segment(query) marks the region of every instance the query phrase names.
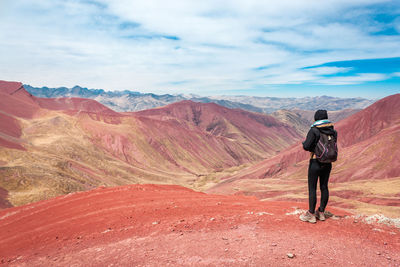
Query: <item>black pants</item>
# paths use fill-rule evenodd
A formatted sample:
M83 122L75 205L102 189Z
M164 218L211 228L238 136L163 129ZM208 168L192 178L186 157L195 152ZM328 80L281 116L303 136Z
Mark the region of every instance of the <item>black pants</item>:
M318 178L320 179L320 183L321 199L320 204L319 211L323 212L328 202L329 197L328 182L332 166L332 163L320 163L315 159L311 159L309 164L308 175L308 179L309 201L309 211L314 214L317 200L316 193Z

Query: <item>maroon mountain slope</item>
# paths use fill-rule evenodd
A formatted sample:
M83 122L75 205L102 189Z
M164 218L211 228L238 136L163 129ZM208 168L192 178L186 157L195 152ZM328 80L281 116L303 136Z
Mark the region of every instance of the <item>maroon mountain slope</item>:
M51 110L70 111L76 111L94 113L104 115L121 116L120 114L103 105L96 101L91 99L77 98L35 98L35 102L38 102L39 106L45 109Z
M400 94L390 96L386 97L348 118L338 123L336 127L338 132L340 132L340 145L344 147L350 146L376 135L385 128L400 124Z
M299 137L295 130L291 127L278 121L271 117L252 113L240 110L233 110L213 104L206 104L184 101L161 108L132 113L124 113L130 117L125 121L130 128L131 132L100 129L89 123L83 126L91 133L96 143L117 156L126 160L131 163L136 163L150 167L155 166L169 170L182 170L202 176L211 170L220 171L230 167L261 160L294 143Z
M251 150L263 150L262 156L274 154L276 150L280 150L282 146L286 147L300 137L292 127L277 120L271 116L254 113L238 109L229 109L213 103L198 103L190 101L184 101L172 104L165 107L138 112L137 115L164 121L174 121L187 128L191 129L195 126L202 131L215 136L227 138L239 142L245 146L249 146L255 144L260 147L257 148L253 146Z
M55 110L75 112L83 112L94 113L98 115L105 115L118 117L120 114L115 112L101 104L93 100L77 98L62 98L56 99L38 98L28 93L23 87L22 83L18 82L12 82L0 81L0 145L6 147L11 148L24 149L19 138L21 135L21 127L18 118L27 119L32 119L41 116L40 110Z
M180 101L182 102L172 104L165 107L138 112L134 113L139 116L164 121L172 121L188 129L192 129L196 128L201 131L214 136L237 142L253 151L257 152L260 158L273 154L282 148L292 144L294 140L301 138L293 128L286 124L279 121L271 116L254 113L238 109L231 109L220 106L214 103L198 103L190 101Z
M17 149L24 149L19 138L21 135L21 128L16 118L16 117L25 118L32 118L33 116L40 108L37 103L34 102L31 95L24 90L22 84L17 82L10 82L0 81L0 146Z

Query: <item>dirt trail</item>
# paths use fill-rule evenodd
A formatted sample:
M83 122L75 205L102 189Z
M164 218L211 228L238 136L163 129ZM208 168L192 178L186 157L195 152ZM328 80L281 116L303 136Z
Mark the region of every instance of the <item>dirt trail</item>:
M316 224L304 223L298 220L298 211L305 208L305 204L285 202L262 202L253 197L212 195L193 191L179 186L145 185L131 185L122 187L102 188L86 192L77 193L19 207L11 208L0 211L0 262L5 265L16 266L156 266L268 266L304 265L315 266L335 264L341 266L400 266L400 232L398 228L374 224L367 224L338 209L328 209L337 216ZM293 258L288 257L288 253L293 254Z

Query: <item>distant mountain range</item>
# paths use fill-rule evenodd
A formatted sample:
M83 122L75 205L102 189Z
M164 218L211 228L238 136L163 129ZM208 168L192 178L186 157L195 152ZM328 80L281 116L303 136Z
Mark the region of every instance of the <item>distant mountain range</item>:
M160 95L149 93L142 93L134 91L106 91L102 89L90 89L77 86L70 88L63 87L55 88L41 87L41 88L24 85L24 88L30 93L38 97L48 98L69 97L76 97L93 99L101 103L118 112L135 111L139 111L158 107L185 100L204 103L215 103L219 105L233 109L238 108L253 112L264 113L272 113L278 110L286 109L287 110L297 109L304 110L315 110L323 108L331 111L335 111L345 109L362 109L372 104L375 100L360 98L342 98L327 96L296 98L263 97L245 96L215 96L203 97L192 95L186 95L180 94L176 95L166 94Z

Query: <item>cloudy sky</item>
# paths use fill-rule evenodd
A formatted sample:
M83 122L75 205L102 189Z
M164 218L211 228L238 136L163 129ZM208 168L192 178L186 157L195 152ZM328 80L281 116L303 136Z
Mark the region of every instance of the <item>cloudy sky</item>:
M0 0L0 79L20 81L34 86L69 87L77 85L108 90L128 90L159 93L193 93L201 95L214 95L305 96L323 95L376 98L400 92L400 0L264 0L200 0L61 0Z

